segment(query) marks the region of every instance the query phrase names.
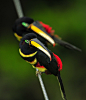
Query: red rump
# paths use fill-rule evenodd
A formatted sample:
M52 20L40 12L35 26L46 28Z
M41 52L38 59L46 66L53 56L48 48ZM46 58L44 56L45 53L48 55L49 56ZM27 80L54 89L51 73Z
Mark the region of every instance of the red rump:
M57 61L58 65L56 65L60 68L58 69L59 71L62 70L62 62L60 58L55 54L53 52L53 54Z
M62 62L60 58L55 54L53 52L53 54L57 61L58 65L56 65L60 68L58 69L59 71L62 70ZM40 65L39 62L37 62L36 67L42 68L46 68L45 67Z
M44 24L44 23L40 21L40 24L45 28L46 32L50 33L52 29L52 27L48 26L50 25Z

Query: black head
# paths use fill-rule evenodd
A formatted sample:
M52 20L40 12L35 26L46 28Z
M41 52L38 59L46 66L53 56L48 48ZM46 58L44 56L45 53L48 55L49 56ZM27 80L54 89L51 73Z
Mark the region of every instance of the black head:
M29 34L24 35L19 44L20 47L22 43L25 43L25 40L30 40L34 38L37 38L36 34L32 33L27 33Z
M35 21L31 18L27 17L23 17L16 19L16 20L12 28L13 32L16 33L22 34L20 33L25 30L27 29L23 26L22 27L22 22L25 22L29 24L33 23Z

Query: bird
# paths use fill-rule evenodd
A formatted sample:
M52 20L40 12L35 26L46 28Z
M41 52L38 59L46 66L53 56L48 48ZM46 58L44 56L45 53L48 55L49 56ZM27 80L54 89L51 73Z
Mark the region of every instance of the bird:
M48 25L47 25L40 21L34 21L32 18L24 16L25 17L23 17L16 19L16 20L13 25L12 29L14 33L14 35L17 39L19 42L23 36L28 33L34 32L37 36L39 40L43 43L44 43L45 46L48 46L48 42L54 45L55 45L55 43L53 39L52 39L50 34L53 34L54 33L54 29L53 31L52 28ZM32 26L32 23L36 24L37 26L36 28L33 24L33 27L35 27L35 29L33 28L32 30L31 28L27 29L27 27L25 26L30 25ZM39 32L38 34L38 30L40 30ZM23 24L24 23L26 24Z
M54 46L55 48L56 44L60 44L59 45L64 47L68 49L80 51L79 52L83 51L81 49L63 40L62 39L62 38L57 35L54 34L54 30L51 29L53 28L48 25L43 23L44 22L38 21L39 20L33 21L35 20L29 17L23 16L25 17L22 17L16 20L14 24L13 25L12 29L14 33L14 34L18 41L20 41L23 36L28 33L34 32L37 36L38 40L39 39L47 48L49 43L50 44Z
M67 100L66 97L66 96L63 84L61 77L60 72L62 68L62 62L60 58L50 50L39 40L38 39L36 34L32 33L27 33L29 34L24 35L21 40L19 44L19 53L22 58L26 61L30 63L30 64L36 68L38 68L39 71L45 73L49 74L53 74L58 80L61 92L61 93L63 100Z

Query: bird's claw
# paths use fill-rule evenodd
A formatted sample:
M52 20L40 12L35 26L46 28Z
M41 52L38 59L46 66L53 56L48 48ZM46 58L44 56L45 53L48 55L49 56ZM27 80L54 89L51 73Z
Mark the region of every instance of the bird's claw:
M38 76L38 74L42 75L42 72L40 71L36 71L36 76Z

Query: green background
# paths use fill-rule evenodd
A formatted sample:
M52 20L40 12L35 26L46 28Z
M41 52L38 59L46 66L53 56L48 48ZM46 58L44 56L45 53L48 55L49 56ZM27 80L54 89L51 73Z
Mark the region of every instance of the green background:
M65 89L67 97L68 100L86 100L86 0L36 0L20 0L25 17L26 16L33 18L34 20L38 20L44 22L44 23L49 25L55 30L55 34L59 35L62 39L82 49L82 52L74 51L70 50L58 45L54 48L51 46L49 46L49 50L50 49L56 54L60 57L63 63L63 70L61 71L61 75ZM35 74L35 69L33 69L31 65L25 62L20 56L18 51L19 45L19 43L13 35L12 26L18 17L14 4L12 0L8 0L8 1L1 0L0 7L0 100L44 100L44 98L40 85L39 81ZM55 76L51 75L47 75L43 74L42 76L44 83L49 99L50 100L62 100L60 93L58 82Z

